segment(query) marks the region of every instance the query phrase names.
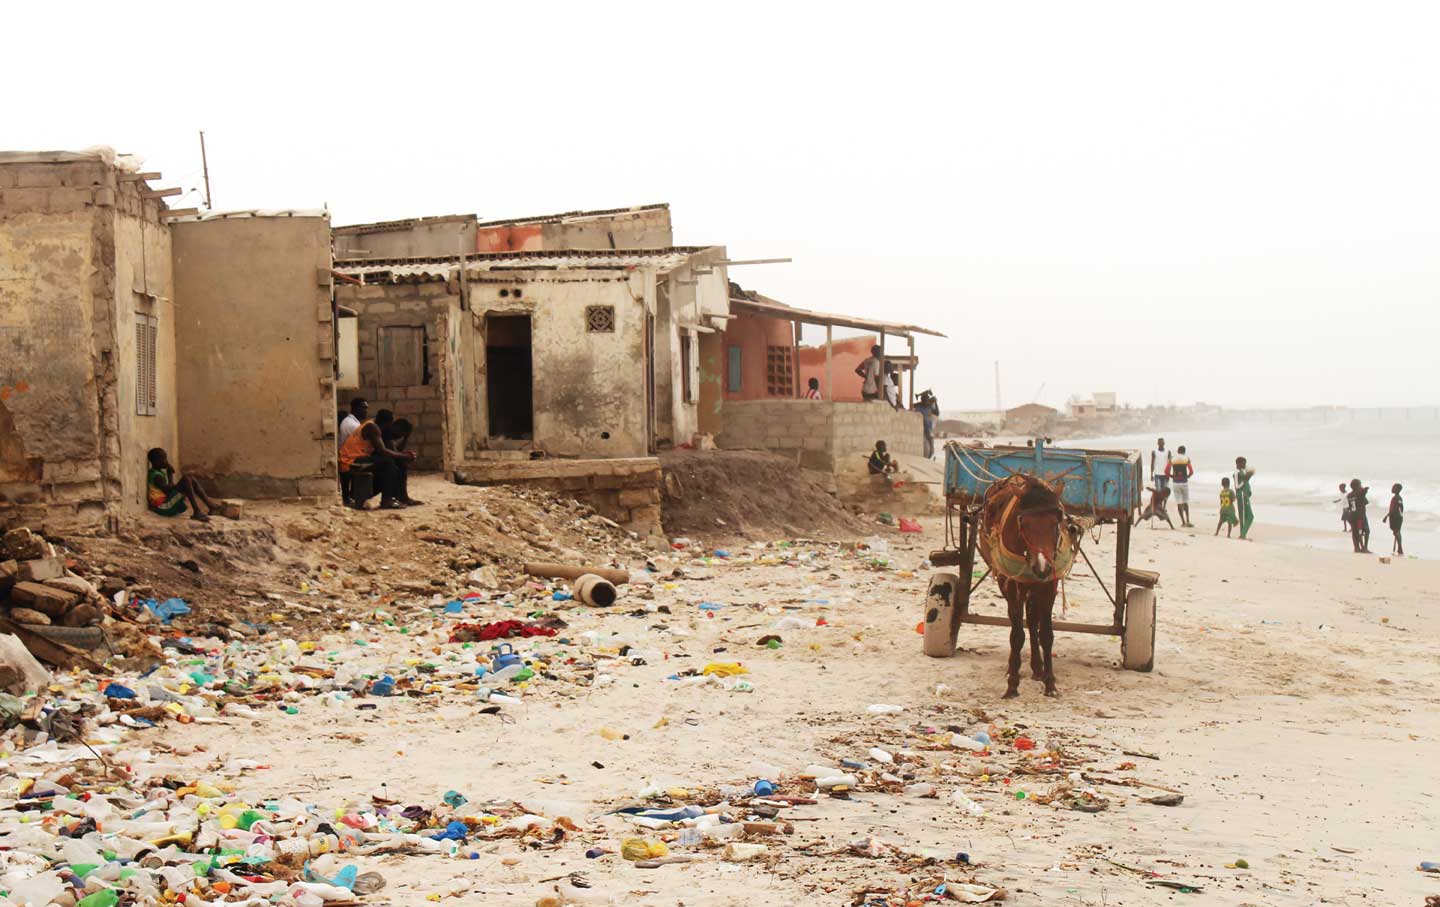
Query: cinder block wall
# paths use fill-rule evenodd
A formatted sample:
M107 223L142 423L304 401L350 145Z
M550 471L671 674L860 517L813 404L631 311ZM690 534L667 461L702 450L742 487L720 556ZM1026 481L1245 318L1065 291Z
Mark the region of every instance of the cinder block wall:
M923 419L919 413L897 411L882 403L833 403L818 401L779 399L748 401L725 401L721 413L723 427L716 440L718 446L728 449L761 449L794 456L799 464L807 468L840 472L864 471L866 460L876 440L884 439L892 453L919 456L923 455Z
M717 446L727 449L762 449L793 456L802 467L820 470L832 470L834 465L833 429L836 405L828 402L791 399L726 401L721 406L722 429L716 440Z
M342 287L337 290L337 302L358 312L359 389L337 391L337 407L346 412L351 398L358 396L368 400L372 417L381 409L391 409L398 418L406 418L416 427L407 448L417 453L415 469L442 470L445 450L445 405L442 380L443 357L448 335L445 319L452 306L458 306L458 297L450 295L444 281ZM381 329L390 326L421 326L425 327L428 383L402 386L385 386L380 384L378 355Z
M885 440L890 453L923 457L924 434L923 417L919 413L896 410L886 404L875 402L836 403L832 439L836 472L863 472L876 440Z

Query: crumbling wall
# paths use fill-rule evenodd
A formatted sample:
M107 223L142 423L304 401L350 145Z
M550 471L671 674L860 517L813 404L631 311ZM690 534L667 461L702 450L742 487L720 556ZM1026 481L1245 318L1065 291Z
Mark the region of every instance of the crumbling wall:
M476 219L474 215L450 215L374 224L338 227L334 229L335 256L340 259L386 259L408 257L434 257L457 256L463 251L473 251L476 247Z
M201 477L221 495L254 498L336 495L334 356L330 294L330 238L328 218L321 216L236 216L183 221L174 226L174 266L178 320L181 442L179 466Z
M95 343L112 337L110 289L113 260L110 211L116 196L114 171L97 156L33 156L0 154L0 523L102 519L108 502L118 497L118 428L110 412L102 418L101 401L114 382L113 349Z
M669 207L661 205L603 212L582 213L486 222L479 225L474 249L481 253L516 251L596 250L633 250L670 248L674 243Z
M459 326L459 295L451 292L443 280L421 282L359 286L340 284L336 291L337 303L357 311L360 387L336 400L340 408L347 410L351 396L368 400L372 419L380 409L389 409L415 426L408 448L418 454L413 468L425 470L445 469L447 441L445 415L450 387L463 399L459 387L444 376L459 367L449 359L451 310ZM395 383L380 371L380 351L383 331L389 328L419 328L424 330L424 367L419 382Z
M648 271L614 272L471 272L468 282L479 375L474 433L478 447L486 447L488 430L485 381L505 379L487 372L484 359L484 316L529 314L532 324L534 448L556 457L642 457L648 453L645 351L646 314L644 288ZM587 311L592 305L613 308L613 330L591 331Z
M456 470L454 477L459 484L482 485L527 485L540 487L570 496L593 507L598 512L641 536L659 539L663 537L661 526L661 465L659 459L642 457L605 460L558 461L496 461L468 464Z

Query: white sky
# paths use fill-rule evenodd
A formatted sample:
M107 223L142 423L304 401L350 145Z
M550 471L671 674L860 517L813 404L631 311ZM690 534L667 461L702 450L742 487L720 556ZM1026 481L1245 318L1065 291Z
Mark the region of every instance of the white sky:
M1057 405L1073 394L1113 388L1126 403L1369 404L1440 403L1434 345L1440 321L1440 65L1435 46L1440 7L1424 3L1268 3L628 4L245 3L8 5L0 70L0 148L34 150L107 144L141 155L173 185L200 186L196 129L206 129L217 208L330 206L335 224L472 211L491 218L670 201L680 243L725 243L734 258L794 256L794 264L734 269L736 280L794 305L924 324L948 333L949 340L921 339L921 384L935 387L946 409L993 404L993 360L1001 360L1005 406L1038 399Z

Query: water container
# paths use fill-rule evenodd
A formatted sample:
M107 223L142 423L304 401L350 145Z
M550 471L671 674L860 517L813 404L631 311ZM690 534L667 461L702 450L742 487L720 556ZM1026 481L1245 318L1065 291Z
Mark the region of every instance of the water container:
M521 666L523 662L520 656L514 652L512 644L502 643L494 649L495 654L492 660L492 671L498 673L511 666Z

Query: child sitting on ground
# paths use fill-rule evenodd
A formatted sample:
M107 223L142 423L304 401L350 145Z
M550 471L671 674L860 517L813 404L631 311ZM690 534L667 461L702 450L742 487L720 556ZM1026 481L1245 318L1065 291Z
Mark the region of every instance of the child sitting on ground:
M1238 519L1235 509L1235 495L1230 486L1230 479L1226 477L1221 479L1220 504L1219 520L1214 534L1217 536L1222 525L1226 528L1227 538L1231 537L1231 532L1234 526L1238 524Z
M192 520L208 522L210 517L200 507L199 502L203 501L208 511L213 512L215 507L198 482L187 476L176 478L164 448L155 448L148 451L147 498L149 510L161 516L177 516L185 512L187 499L192 512Z

